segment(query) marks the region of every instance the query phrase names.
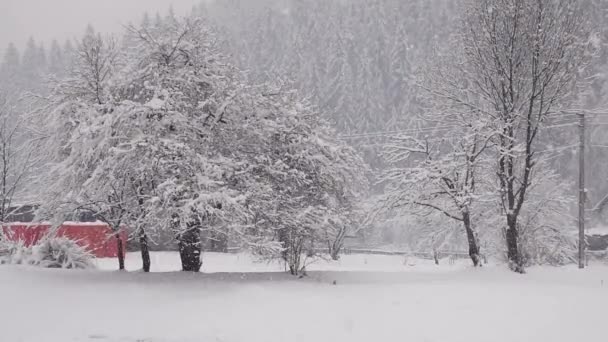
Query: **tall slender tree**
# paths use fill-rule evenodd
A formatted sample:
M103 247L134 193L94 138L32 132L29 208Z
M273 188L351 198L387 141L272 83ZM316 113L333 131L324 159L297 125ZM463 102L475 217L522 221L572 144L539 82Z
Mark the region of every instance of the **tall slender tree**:
M455 77L447 79L438 94L460 106L469 107L471 115L488 124L496 158L496 172L502 208L506 222L505 232L508 258L510 266L515 272L525 272L519 245L519 236L521 232L520 216L525 208L533 180L534 170L538 162L537 150L539 133L545 125L555 114L577 105L576 99L581 86L582 75L594 54L593 37L580 2L571 0L485 0L466 2L461 23L454 47L459 64L453 63Z

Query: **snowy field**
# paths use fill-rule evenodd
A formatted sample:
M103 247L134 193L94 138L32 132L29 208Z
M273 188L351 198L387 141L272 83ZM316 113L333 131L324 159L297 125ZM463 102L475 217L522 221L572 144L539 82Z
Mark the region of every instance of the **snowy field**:
M322 271L367 271L398 272L410 270L424 271L437 271L433 261L401 256L359 255L343 255L340 261L307 260L307 270ZM204 253L202 272L207 273L230 272L282 272L286 270L283 262L269 262L260 260L247 254ZM151 254L151 272L169 272L181 270L181 266L179 254L175 252L156 252ZM126 270L133 271L142 269L140 253L128 253L125 262ZM97 268L104 270L115 270L119 267L116 259L97 259ZM454 265L446 270L454 270L458 268L467 268L471 261L467 260L457 260ZM441 264L449 265L449 259L444 259Z
M555 268L532 268L525 276L509 273L501 265L472 270L465 262L450 266L447 261L438 267L427 261L409 260L399 257L353 255L344 257L340 263L319 262L309 267L309 277L300 280L282 273L279 265L254 263L247 255L205 254L205 271L230 273L185 274L178 272L160 272L151 274L109 271L115 268L115 260L98 261L101 271L53 270L13 266L0 266L0 342L192 342L196 341L233 342L347 341L478 342L538 342L607 341L606 314L608 307L608 266L593 265L582 272L573 267ZM174 271L180 267L175 253L153 253L153 264L157 271ZM139 261L136 253L128 257L127 268L137 270Z

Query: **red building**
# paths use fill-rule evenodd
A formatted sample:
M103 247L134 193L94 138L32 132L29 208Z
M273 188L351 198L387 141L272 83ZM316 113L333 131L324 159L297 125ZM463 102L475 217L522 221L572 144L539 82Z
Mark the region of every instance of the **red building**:
M95 257L101 258L118 257L118 241L116 235L107 224L100 222L66 222L57 229L56 236L69 238L87 249ZM9 223L2 227L6 237L12 241L21 241L27 246L31 246L35 244L49 232L51 224L25 223ZM127 234L123 231L120 235L124 247L126 246Z

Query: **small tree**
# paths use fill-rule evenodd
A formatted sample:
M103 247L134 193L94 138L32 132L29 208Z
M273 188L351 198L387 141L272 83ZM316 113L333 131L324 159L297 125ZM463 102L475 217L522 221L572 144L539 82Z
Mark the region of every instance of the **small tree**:
M341 247L346 230L345 223L361 195L367 191L366 167L359 155L350 147L334 138L335 133L311 106L298 100L297 94L282 91L267 99L274 110L274 124L266 128L271 130L265 143L266 153L254 163L254 173L260 181L268 185L265 205L260 208L264 217L270 225L276 227L276 238L282 245L283 249L280 256L287 264L291 273L295 275L300 274L304 265L303 252L314 255L314 242L335 243L333 253L334 258Z
M13 110L13 107L9 100L4 97L4 94L0 93L0 224L6 222L16 210L16 207L23 204L18 202L20 196L24 195L26 189L34 168L39 161L35 152L37 148L37 141L27 137L25 129L25 122L21 116Z
M476 200L484 195L483 182L484 161L483 155L488 145L488 139L483 139L475 129L470 132L460 131L461 137L445 138L435 145L427 141L414 139L409 137L397 137L385 146L386 155L389 162L398 165L417 160L416 167L398 166L389 170L383 175L382 179L387 185L385 197L381 201L381 208L385 210L394 210L404 207L429 209L440 213L450 219L462 222L468 243L469 249L469 254L474 266L481 266L480 257L480 245L473 220L475 213Z
M60 80L62 83L60 88L56 89L56 93L59 91L65 96L75 100L84 101L101 105L110 101L109 85L109 81L119 65L120 51L114 38L109 36L105 38L94 32L93 28L89 26L82 40L78 42L75 52L74 63L69 70L67 80Z

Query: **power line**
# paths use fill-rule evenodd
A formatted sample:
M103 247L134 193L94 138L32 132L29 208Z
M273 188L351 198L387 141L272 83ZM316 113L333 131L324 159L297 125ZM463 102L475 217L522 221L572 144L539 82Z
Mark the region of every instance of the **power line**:
M551 114L550 117L559 117L559 119L572 118L576 118L576 115L578 114L564 113L559 113L555 114Z
M430 133L438 131L444 131L460 127L462 126L456 125L451 125L447 126L443 126L424 128L414 129L395 131L390 131L366 133L347 135L339 136L338 139L351 139L364 138L385 137L398 135L402 134L425 133Z
M560 128L564 127L575 126L579 124L574 122L573 122L571 123L567 123L557 124L548 126L544 126L541 128Z
M548 149L539 151L534 152L536 153L544 153L561 151L569 149L578 147L580 145L578 144L574 144L572 145L564 146L553 148Z
M346 135L339 136L338 139L344 140L349 139L355 139L376 138L389 137L404 134L427 133L431 133L439 131L446 131L457 128L461 128L464 126L458 125L449 125L445 126L431 127L426 128L412 129L396 131L385 131L366 133ZM573 126L577 125L576 121L569 123L560 123L548 126L545 126L541 128L559 128Z

